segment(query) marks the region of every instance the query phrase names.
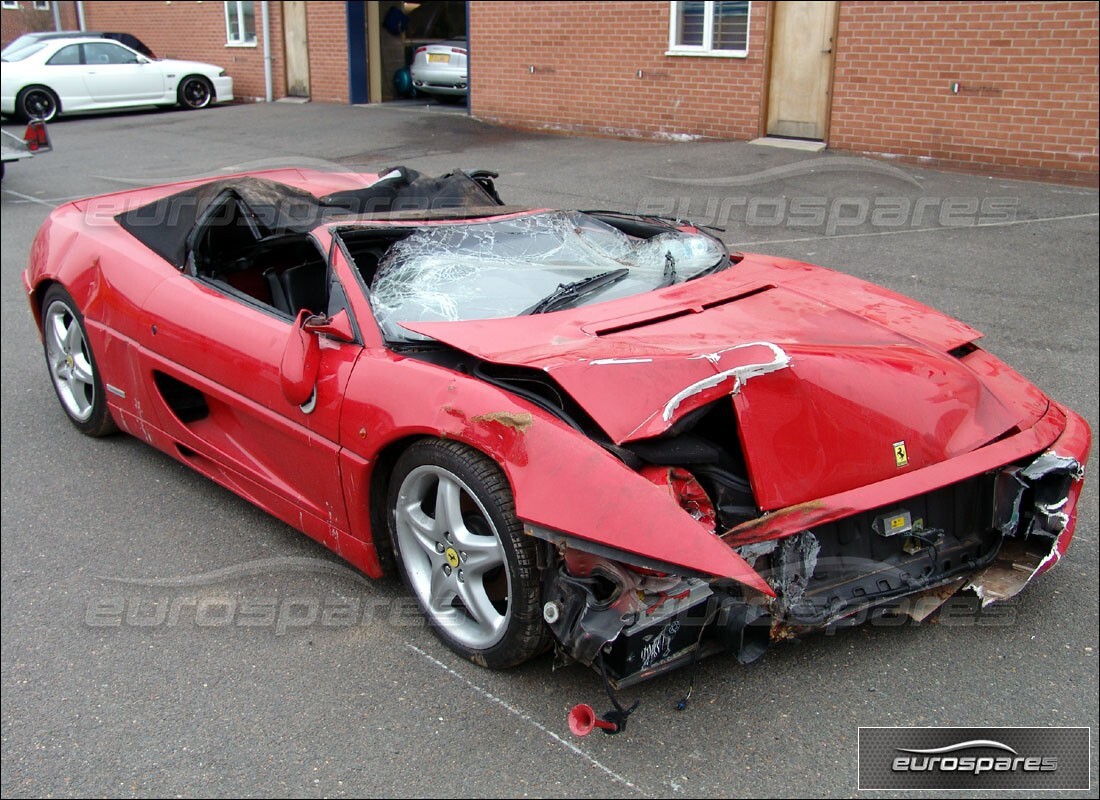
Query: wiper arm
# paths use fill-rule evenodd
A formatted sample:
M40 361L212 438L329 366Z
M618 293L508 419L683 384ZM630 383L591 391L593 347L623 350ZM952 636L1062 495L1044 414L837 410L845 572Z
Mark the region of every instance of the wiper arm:
M662 283L655 288L665 288L674 284L677 278L676 269L676 261L670 250L665 252L665 262Z
M630 273L629 268L621 268L602 273L567 284L561 284L551 293L532 306L521 312L519 316L546 313L564 308L583 297L620 281Z

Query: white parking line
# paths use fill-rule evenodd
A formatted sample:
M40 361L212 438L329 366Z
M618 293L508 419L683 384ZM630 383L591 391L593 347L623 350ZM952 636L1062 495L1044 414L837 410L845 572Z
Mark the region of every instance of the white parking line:
M406 646L429 662L462 682L483 698L497 705L526 722L593 766L600 770L613 780L641 794L653 796L652 792L644 791L635 784L615 772L573 744L547 728L533 718L525 711L511 704L472 682L471 681L415 645L405 642Z
M763 240L748 242L734 242L738 246L802 242L851 238L918 233L952 231L962 231L990 227L1001 227L1088 218L1100 216L1100 212L1090 212L1086 213L1052 217L977 224L965 226L945 226L929 228L920 228L908 230L893 230L806 237L800 238Z
M2 191L24 201L46 206L52 209L57 207L57 204L31 196L20 193L6 188Z

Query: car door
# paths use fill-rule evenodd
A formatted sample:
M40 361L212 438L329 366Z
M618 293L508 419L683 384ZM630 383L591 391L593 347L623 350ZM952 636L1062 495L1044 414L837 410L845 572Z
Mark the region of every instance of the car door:
M165 79L158 64L149 60L132 50L114 42L93 42L84 43L84 81L89 95L95 103L118 104L149 102L162 98L165 93Z
M260 266L238 269L245 260L224 235L212 259L221 262L225 272L194 265L162 282L143 304L154 322L141 343L160 426L175 440L181 458L268 510L336 548L339 530L347 530L339 463L339 424L344 388L363 346L319 335L320 361L314 397L301 407L286 400L281 382L281 362L295 328L292 315L271 305L250 271ZM307 239L317 250L318 265L326 281L336 281L316 241L307 237L294 240L299 248ZM325 294L333 298L333 314L346 302L338 286ZM267 258L278 262L278 248L268 248ZM245 233L258 239L262 230Z
M75 110L86 106L91 102L84 76L85 68L83 61L83 44L70 44L61 48L46 60L43 69L42 80L57 94L63 110Z

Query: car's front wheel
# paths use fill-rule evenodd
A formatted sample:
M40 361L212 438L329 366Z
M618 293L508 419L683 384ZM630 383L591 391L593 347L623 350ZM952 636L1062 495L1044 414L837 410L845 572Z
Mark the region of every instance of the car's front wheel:
M83 318L71 296L59 285L54 285L45 294L42 309L42 330L45 355L51 378L61 406L75 427L87 435L96 437L115 432L117 429L110 415L96 362L88 341Z
M54 120L59 114L60 106L57 96L49 89L43 86L31 86L25 88L17 95L15 107L16 115L19 122L28 122L34 119L40 119L48 123Z
M184 109L203 109L212 103L214 95L213 88L209 80L200 76L187 76L180 84L178 90L178 102Z
M524 662L544 649L549 635L542 621L535 541L523 534L507 479L492 459L457 442L432 439L420 441L409 448L396 462L389 490L390 532L399 569L436 634L454 651L477 664L492 668L505 668Z

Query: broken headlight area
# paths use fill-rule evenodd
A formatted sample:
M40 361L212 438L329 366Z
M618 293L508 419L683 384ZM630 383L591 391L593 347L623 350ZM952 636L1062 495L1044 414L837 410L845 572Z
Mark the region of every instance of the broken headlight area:
M645 477L663 488L694 518L718 530L727 530L761 515L747 476L747 467L737 439L737 425L732 405L727 399L697 409L686 415L664 436L627 442L620 448L638 461L636 466Z

